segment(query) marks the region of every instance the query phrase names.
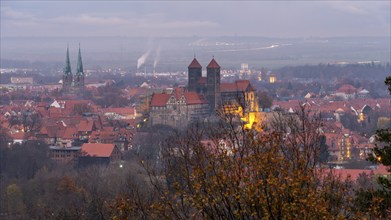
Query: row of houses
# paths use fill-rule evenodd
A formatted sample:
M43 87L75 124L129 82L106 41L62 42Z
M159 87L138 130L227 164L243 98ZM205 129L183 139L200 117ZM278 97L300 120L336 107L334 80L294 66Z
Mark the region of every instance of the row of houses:
M137 112L134 107L114 108L101 108L88 100L56 100L50 103L38 102L28 100L24 102L16 102L10 105L4 106L0 106L0 122L1 126L11 138L13 143L22 143L29 140L41 140L47 143L50 147L49 152L50 157L57 161L68 162L74 163L75 159L87 155L95 155L91 149L95 147L97 151L101 148L108 148L115 156L110 156L111 160L120 158L116 152L122 152L131 148L136 125ZM26 124L31 124L35 124L31 130L26 130ZM79 159L76 161L83 161L92 159ZM88 110L88 112L80 112L77 110ZM32 122L33 119L37 121Z

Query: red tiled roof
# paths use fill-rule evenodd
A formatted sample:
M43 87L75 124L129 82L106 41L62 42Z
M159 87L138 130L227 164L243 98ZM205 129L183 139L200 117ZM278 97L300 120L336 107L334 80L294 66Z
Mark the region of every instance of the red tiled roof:
M135 111L135 108L131 107L125 107L123 108L110 108L104 109L102 110L106 113L115 113L121 115L134 115Z
M357 89L351 85L349 84L345 84L343 85L336 91L339 92L347 94L352 94L357 92Z
M111 126L107 126L103 128L103 131L106 131L110 132L114 130L114 127ZM134 120L134 119L133 118L133 120Z
M333 169L332 171L334 175L339 177L343 180L350 178L350 179L355 181L360 175L360 174L364 173L370 176L373 172L372 170L356 169Z
M187 105L204 104L208 103L207 102L204 98L195 92L185 92L184 94L186 101Z
M152 96L151 102L151 106L154 107L159 107L166 106L167 101L169 100L170 94L163 94L157 93Z
M378 169L377 169L373 172L377 175L391 175L391 174L387 167L383 165L379 165Z
M173 92L174 97L178 100L182 97L183 91L183 89L179 87L177 88L175 88Z
M217 69L215 68L220 68L219 64L218 64L214 58L213 58L208 65L207 68L212 68Z
M251 85L249 80L239 80L235 81L235 82L238 88L242 90L246 90L247 89L249 85Z
M202 68L202 67L199 62L198 62L196 58L195 57L188 67L189 68Z
M55 124L47 125L43 127L40 131L40 134L47 135L49 136L47 137L54 138L59 137L63 137L65 130L65 129L62 124L58 123Z
M246 91L249 86L251 86L250 82L247 80L239 80L232 83L224 83L220 84L220 91L223 92L229 92L242 91Z
M93 129L94 122L93 121L85 120L81 120L78 126L78 131L82 131L83 132L88 131L92 131Z
M136 126L137 125L137 121L134 119L123 119L125 120L121 120L127 123L131 126Z
M37 102L36 105L38 107L42 107L46 108L49 107L49 104L45 102Z
M46 126L42 126L39 133L42 134L46 135L45 134L47 135L48 134L48 130L47 130Z
M220 91L223 92L233 91L237 91L236 84L234 83L221 83L220 86Z
M50 107L49 110L49 116L52 118L56 117L60 117L63 116L60 108L58 108Z
M26 139L25 134L24 132L17 132L19 133L15 133L9 134L11 138L15 140L16 139L22 140Z
M75 135L78 133L78 129L75 127L67 127L65 130L65 131L62 137L64 139L76 139L79 138Z
M10 124L8 121L2 121L1 123L1 127L5 128L9 128Z
M131 88L127 93L128 96L130 97L143 95L147 95L148 93L148 89L140 87L141 88Z
M81 151L83 156L100 157L110 157L114 150L115 146L114 144L110 144L94 143L84 143L82 146Z

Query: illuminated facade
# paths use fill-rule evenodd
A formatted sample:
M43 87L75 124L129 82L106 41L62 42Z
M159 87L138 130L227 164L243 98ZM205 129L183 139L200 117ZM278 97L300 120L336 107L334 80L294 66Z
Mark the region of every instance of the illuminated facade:
M276 83L277 82L277 78L275 74L270 74L269 79L269 83L272 84Z
M233 114L239 116L244 124L245 128L251 129L256 125L260 126L261 119L258 107L258 99L256 93L256 91L248 80L239 80L232 83L221 83L220 74L220 66L213 58L207 67L207 77L201 77L202 67L195 57L189 66L188 79L189 77L188 91L195 91L200 95L205 96L208 101L210 108L210 114L213 114L217 111L222 111L226 114ZM248 65L243 63L242 68L248 69Z
M260 130L261 118L258 109L258 100L256 91L248 80L239 80L232 83L221 83L220 66L213 58L207 66L207 76L202 78L202 67L195 57L188 67L188 85L187 89L177 88L171 94L167 93L157 94L153 94L150 104L150 124L164 124L176 127L181 127L186 126L188 122L202 120L209 116L214 115L218 112L222 112L227 115L231 115L241 121L246 129L250 129L255 128Z
M232 83L225 83L221 84L220 90L221 94L221 106L225 114L232 114L240 116L245 128L248 129L259 127L261 121L259 112L257 96L256 95L256 91L248 80L239 80Z

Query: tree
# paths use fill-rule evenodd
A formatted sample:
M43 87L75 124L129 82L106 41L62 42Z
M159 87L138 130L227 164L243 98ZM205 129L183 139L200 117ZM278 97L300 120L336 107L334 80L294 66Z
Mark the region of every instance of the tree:
M8 123L9 121L10 126L17 125L22 125L23 127L23 131L27 133L39 131L42 125L42 119L41 115L37 112L25 111L26 112L22 112L22 114L18 115L13 115L8 118Z
M391 95L391 76L388 76L385 81L385 83L388 87L388 89Z
M1 146L1 154L4 154L4 160L1 161L0 174L6 177L10 178L25 179L29 179L33 178L37 171L44 167L49 167L51 163L47 153L48 149L48 145L43 142L39 141L27 141L26 143L20 144L15 144L10 147L6 146Z
M356 200L358 204L358 208L362 211L369 213L376 218L387 217L391 216L391 179L386 177L379 176L377 179L380 189L360 190L356 193ZM387 128L383 129L377 130L376 135L378 143L374 149L374 154L369 156L369 160L375 163L381 164L387 167L387 171L391 173L391 128ZM391 96L391 76L386 78L385 82Z
M7 197L7 201L8 213L9 214L12 216L19 216L20 218L20 215L24 214L26 208L23 202L23 194L20 188L17 184L12 184L8 186L7 185L6 193Z
M36 112L34 112L30 114L23 114L22 118L22 122L23 128L25 132L34 132L39 131L42 125L42 118L40 114Z
M184 133L178 133L164 142L161 155L163 167L156 167L152 164L143 164L147 169L156 200L152 203L148 218L183 219L331 219L347 217L351 214L349 204L349 193L350 183L340 181L332 175L329 175L317 167L320 140L319 123L304 109L300 109L295 117L277 118L276 123L276 129L265 132L259 132L253 129L244 129L243 123L231 116L222 118L217 122L209 124L198 123L191 125ZM117 215L118 218L129 218L132 212L132 198L123 198L116 206L117 213L128 213L128 216ZM286 125L291 126L288 130Z
M120 88L115 85L105 85L107 86L99 87L98 90L98 95L100 96L95 97L94 100L97 104L102 106L103 107L123 107L129 104L129 102L124 96L123 92Z
M270 108L272 105L273 99L269 96L267 92L263 91L265 92L262 92L258 93L259 102L259 106L263 109Z
M326 143L326 136L322 135L320 138L320 145L319 158L319 162L322 163L327 163L329 159L330 155L328 149L328 145Z

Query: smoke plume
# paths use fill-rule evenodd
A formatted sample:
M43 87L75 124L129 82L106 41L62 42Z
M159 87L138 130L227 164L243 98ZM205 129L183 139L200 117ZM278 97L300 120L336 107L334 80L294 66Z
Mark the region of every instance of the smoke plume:
M160 60L160 54L161 48L160 44L158 48L157 47L155 58L153 66L155 70L156 66Z
M137 69L139 69L141 65L143 65L148 57L151 51L152 50L149 50L141 56L137 61Z

